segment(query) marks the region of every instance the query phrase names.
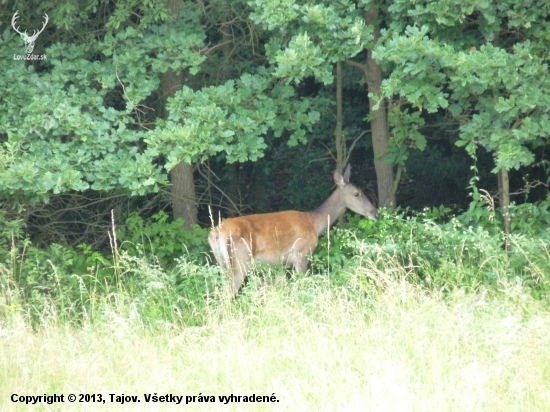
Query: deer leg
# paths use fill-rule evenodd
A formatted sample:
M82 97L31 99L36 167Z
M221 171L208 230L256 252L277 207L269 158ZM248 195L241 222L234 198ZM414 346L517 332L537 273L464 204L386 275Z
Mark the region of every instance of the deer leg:
M308 256L298 252L293 252L293 253L289 255L286 261L286 265L292 266L294 270L298 273L303 273L307 271L308 260Z
M233 295L236 295L242 286L247 275L248 270L250 261L250 252L246 244L243 242L238 245L234 244L233 247L233 251L232 268L231 272L233 285Z
M298 273L305 273L307 270L308 262L308 258L304 256L300 256L302 257L295 257L293 260L293 264L294 270Z
M310 256L312 252L315 248L316 244L311 248L306 248L302 245L297 245L301 247L299 247L289 256L288 260L288 264L291 264L297 273L304 273L307 271L308 261Z

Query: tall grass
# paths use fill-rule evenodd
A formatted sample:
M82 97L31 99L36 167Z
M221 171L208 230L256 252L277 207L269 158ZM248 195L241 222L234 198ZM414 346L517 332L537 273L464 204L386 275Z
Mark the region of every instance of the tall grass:
M47 315L34 331L22 309L14 309L0 321L0 403L2 410L170 410L176 405L165 403L145 403L144 394L216 395L216 403L195 402L184 405L188 410L399 411L550 411L550 311L548 305L535 300L516 283L500 283L494 289L462 294L459 290L444 294L408 282L414 268L404 266L388 257L380 256L378 261L365 257L332 276L312 276L291 280L270 275L254 276L235 301L218 290L200 303L188 299L187 310L181 312L166 299L158 299L159 311L176 311L173 319L145 312L142 305L146 295L123 288L96 302L93 315L74 326ZM107 404L80 403L30 406L9 401L13 392L21 395L60 394L102 394ZM230 395L276 395L277 403L220 403L217 396ZM138 395L140 403L112 406L109 394ZM178 295L162 281L155 290L165 290L165 297ZM137 271L151 271L146 265L135 265ZM185 270L199 270L189 265Z

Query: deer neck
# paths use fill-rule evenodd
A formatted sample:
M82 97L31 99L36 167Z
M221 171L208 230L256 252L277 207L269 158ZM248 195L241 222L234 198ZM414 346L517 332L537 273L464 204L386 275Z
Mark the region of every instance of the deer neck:
M309 212L318 236L323 233L341 217L342 217L346 209L345 205L341 199L340 193L337 189L326 201L313 211Z

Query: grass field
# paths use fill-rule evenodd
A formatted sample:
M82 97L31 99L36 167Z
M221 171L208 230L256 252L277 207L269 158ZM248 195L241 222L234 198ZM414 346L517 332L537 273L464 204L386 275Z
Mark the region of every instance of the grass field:
M333 285L325 278L315 276L293 281L280 280L270 283L255 277L236 301L215 297L203 309L203 323L197 327L185 327L185 318L181 323L159 322L152 325L143 321L131 299L122 292L97 309L95 320L78 327L56 321L54 316L47 317L39 328L33 332L23 313L14 312L0 327L0 407L2 411L21 410L171 410L177 408L188 410L397 411L550 411L550 309L530 297L517 285L503 284L495 291L466 294L459 291L445 295L415 286L402 278L356 266L346 287ZM30 405L11 402L12 395L41 395L64 394L65 403ZM276 396L276 402L222 402L219 396ZM68 394L101 394L106 403L67 402ZM181 404L146 402L145 394L183 396ZM118 403L109 394L136 396L139 402ZM366 282L367 277L377 281Z

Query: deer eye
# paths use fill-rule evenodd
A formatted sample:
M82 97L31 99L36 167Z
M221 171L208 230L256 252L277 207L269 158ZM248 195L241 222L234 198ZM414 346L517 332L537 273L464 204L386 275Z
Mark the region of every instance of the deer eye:
M355 192L354 196L357 197L361 196L360 195L360 193L359 192Z

